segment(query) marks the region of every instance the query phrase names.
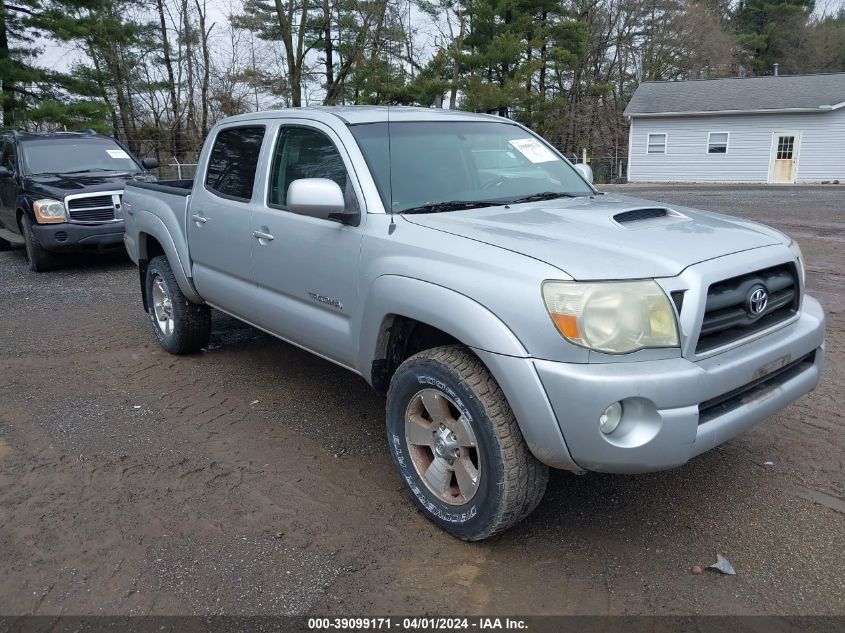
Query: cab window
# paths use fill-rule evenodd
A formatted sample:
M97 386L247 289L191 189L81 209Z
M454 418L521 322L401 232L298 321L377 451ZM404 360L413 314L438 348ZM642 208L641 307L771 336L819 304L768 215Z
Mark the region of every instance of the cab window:
M294 180L308 178L323 178L331 180L338 184L343 192L348 204L355 198L348 181L348 175L341 156L333 142L323 133L314 129L302 127L287 127L281 129L273 157L268 202L270 206L285 208L288 188Z
M220 196L240 201L247 202L251 199L258 161L265 130L263 126L243 127L225 129L218 133L210 157L205 182L206 188Z

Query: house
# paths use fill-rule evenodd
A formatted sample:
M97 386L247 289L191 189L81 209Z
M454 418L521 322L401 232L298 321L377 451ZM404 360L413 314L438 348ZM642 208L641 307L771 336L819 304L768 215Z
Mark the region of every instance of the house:
M628 179L632 182L731 182L776 183L814 182L839 180L845 183L845 73L796 76L772 76L641 83L624 113L630 119L628 169Z

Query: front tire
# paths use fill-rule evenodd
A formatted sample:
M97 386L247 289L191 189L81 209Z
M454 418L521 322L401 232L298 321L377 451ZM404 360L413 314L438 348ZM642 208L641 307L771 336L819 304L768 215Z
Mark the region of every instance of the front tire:
M37 272L43 272L51 270L55 267L56 263L55 255L42 247L33 233L31 220L25 215L21 219L21 224L25 241L25 248L30 270Z
M145 288L148 308L155 332L162 347L170 353L179 355L198 352L209 343L211 328L211 312L208 306L193 303L186 298L179 287L166 256L157 256L149 262L146 273Z
M387 428L389 445L396 466L415 503L427 518L452 535L470 541L482 540L506 530L530 514L542 499L548 479L548 467L540 463L528 449L514 416L498 384L478 358L463 346L447 346L424 351L406 360L393 375L387 399Z

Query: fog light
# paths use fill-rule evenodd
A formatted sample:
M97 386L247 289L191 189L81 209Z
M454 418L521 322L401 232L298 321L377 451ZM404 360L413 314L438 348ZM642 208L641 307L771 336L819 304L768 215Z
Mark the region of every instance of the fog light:
M621 421L623 410L622 404L619 402L615 402L606 408L599 419L600 430L605 434L610 434L616 429Z

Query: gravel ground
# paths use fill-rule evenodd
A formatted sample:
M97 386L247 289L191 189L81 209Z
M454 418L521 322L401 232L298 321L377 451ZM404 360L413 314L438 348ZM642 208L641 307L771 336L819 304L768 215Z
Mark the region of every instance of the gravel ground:
M0 255L0 613L9 614L457 614L845 614L845 425L836 399L845 391L845 283L845 187L654 187L630 185L613 189L670 203L702 207L765 221L799 239L808 261L809 286L828 311L828 362L822 384L815 392L748 433L673 471L633 477L553 472L544 503L532 517L504 535L482 544L463 544L436 529L417 513L393 470L384 442L383 403L360 378L219 314L215 316L212 345L202 354L177 359L160 350L141 307L134 267L122 256L79 259L60 271L38 275L27 270L21 250ZM730 558L738 575L690 574L691 565L712 563L718 550Z

